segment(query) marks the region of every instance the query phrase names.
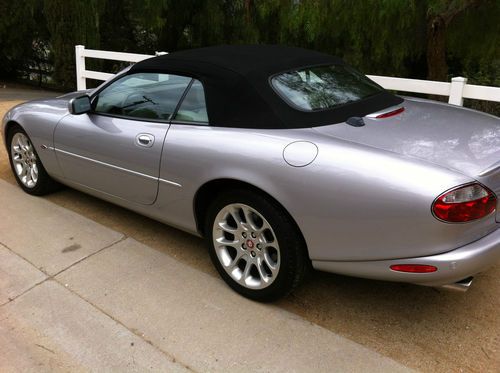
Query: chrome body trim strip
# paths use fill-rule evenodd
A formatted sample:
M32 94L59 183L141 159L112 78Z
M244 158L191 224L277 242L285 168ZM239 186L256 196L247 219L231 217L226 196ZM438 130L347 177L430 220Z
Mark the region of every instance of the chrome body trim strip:
M117 170L132 174L138 176L161 182L178 187L182 187L182 185L178 183L149 175L128 169L97 160L87 157L69 152L56 148L50 147L50 149L63 154L77 158L97 164Z
M159 181L163 183L177 187L182 188L182 185L178 183L164 179L160 178Z

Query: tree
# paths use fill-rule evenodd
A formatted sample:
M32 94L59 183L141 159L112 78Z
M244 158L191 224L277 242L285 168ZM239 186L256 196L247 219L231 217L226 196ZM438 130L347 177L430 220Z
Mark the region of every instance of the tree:
M464 75L472 81L482 84L499 84L500 68L500 0L215 0L73 0L26 0L19 2L0 0L0 12L10 16L0 18L0 76L26 75L34 69L42 70L48 50L53 61L55 82L66 88L74 87L74 45L83 43L86 47L151 54L155 51L173 51L216 44L275 43L299 46L319 50L339 56L365 73L449 81L449 74ZM102 66L113 72L120 67L121 63L86 60L89 68Z
M5 15L0 18L0 76L16 77L26 75L30 73L34 66L40 66L41 62L46 59L46 45L44 42L48 37L48 33L44 22L37 22L42 18L42 8L40 2L36 0L28 0L23 2L23 4L6 0L0 0L0 14ZM42 76L40 70L38 75Z
M448 76L447 53L446 47L447 31L450 25L457 17L467 10L478 7L485 4L487 0L428 0L427 23L427 58L428 78L431 80L447 80Z
M44 0L44 7L43 11L50 35L49 40L52 52L54 64L54 73L53 78L63 87L71 88L75 86L75 54L74 49L75 45L82 44L90 48L99 48L100 42L100 30L99 25L100 15L104 8L105 1L93 0L74 0L70 2L65 0Z

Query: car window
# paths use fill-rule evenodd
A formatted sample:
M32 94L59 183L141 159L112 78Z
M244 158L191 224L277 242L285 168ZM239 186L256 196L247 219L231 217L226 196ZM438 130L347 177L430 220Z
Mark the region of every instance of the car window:
M127 75L111 84L100 92L93 104L94 112L98 113L119 115L134 118L151 119L170 120L183 94L190 82L191 78L169 74L149 73L138 73L136 74Z
M208 123L208 117L207 112L204 92L203 87L200 81L194 80L189 90L184 98L174 119L179 121L188 122Z
M292 106L301 110L312 111L330 109L340 105L358 101L383 91L382 88L362 74L347 66L343 65L331 65L329 66L320 66L300 69L279 74L275 76L271 79L271 83L274 89Z

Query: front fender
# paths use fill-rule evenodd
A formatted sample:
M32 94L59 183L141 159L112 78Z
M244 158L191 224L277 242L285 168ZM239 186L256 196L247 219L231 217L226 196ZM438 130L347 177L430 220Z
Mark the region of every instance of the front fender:
M9 124L14 123L18 124L25 130L32 142L41 161L49 175L56 177L60 176L60 170L53 149L53 135L56 125L64 116L68 114L67 107L68 97L60 97L60 98L32 101L20 104L9 110L4 117L2 121L2 133L6 148L6 133Z

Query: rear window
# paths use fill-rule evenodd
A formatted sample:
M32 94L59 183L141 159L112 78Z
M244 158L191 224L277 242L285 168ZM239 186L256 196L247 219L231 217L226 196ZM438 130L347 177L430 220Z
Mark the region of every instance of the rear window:
M270 80L273 87L286 102L297 109L308 111L317 111L335 108L337 106L358 101L374 95L383 91L381 87L366 77L349 66L341 65L330 65L305 68L290 71L276 75Z

